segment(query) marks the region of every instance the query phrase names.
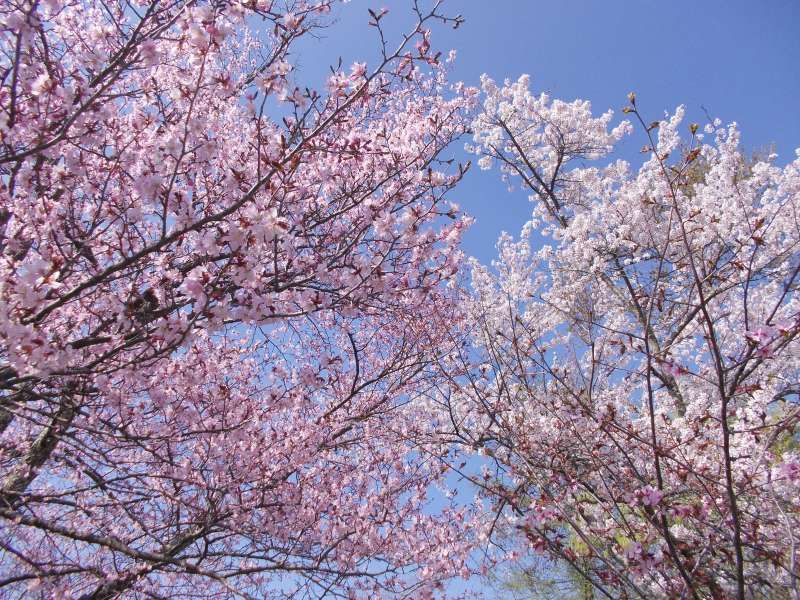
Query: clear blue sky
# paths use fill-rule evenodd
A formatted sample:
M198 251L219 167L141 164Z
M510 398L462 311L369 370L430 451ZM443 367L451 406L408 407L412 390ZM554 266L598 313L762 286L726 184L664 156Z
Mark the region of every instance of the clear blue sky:
M467 22L456 31L441 27L433 29L433 46L445 52L453 47L459 52L453 78L475 85L483 72L498 80L529 72L535 89L565 99L586 98L597 112L623 107L627 92L635 89L640 107L654 119L683 102L691 120L703 120L702 105L725 122L737 121L743 131L743 143L753 149L775 142L780 163L791 159L800 140L800 0L558 0L446 0L445 11L462 14ZM336 10L338 23L323 33L325 37L303 46L299 54L300 80L315 82L340 55L346 65L357 59L375 63L376 41L374 29L367 26L367 8L388 7L391 28L398 32L411 22L410 0L353 0ZM496 171L482 172L475 168L451 197L478 220L465 239L466 251L486 262L494 256L494 242L502 229L517 234L530 209L523 193L508 194ZM627 156L643 145L636 135L627 144Z

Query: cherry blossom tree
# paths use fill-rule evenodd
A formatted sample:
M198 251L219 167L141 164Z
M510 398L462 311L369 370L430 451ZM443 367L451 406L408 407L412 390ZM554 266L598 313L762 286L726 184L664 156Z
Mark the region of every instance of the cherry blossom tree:
M323 92L301 87L294 81L292 51L298 41L323 25L333 1L183 0L132 2L73 0L17 0L0 6L0 594L6 597L178 597L425 596L450 575L465 573L463 511L445 502L440 510L425 509L431 484L441 479L442 467L419 442L426 419L414 397L437 383L430 361L443 353L456 295L450 283L460 263L457 244L467 222L445 196L465 172L441 152L468 129L466 114L477 91L446 83L446 66L430 48L429 24L459 25L460 19L414 6L417 23L394 49L382 26L383 13L371 13L371 25L378 30L379 63L334 67Z
M440 363L451 378L440 406L450 423L447 439L482 453L482 473L469 470L474 461L459 465L495 511L489 534L509 552L539 555L556 570L567 568L593 586L588 598L800 598L798 539L800 528L799 377L800 285L800 157L779 167L774 155L752 161L743 154L736 124L684 125L684 107L653 122L644 117L632 93L624 110L632 119L613 126L611 111L595 117L587 101L567 102L531 93L527 76L501 85L483 77L483 111L474 122L474 147L483 169L498 164L506 182L527 192L534 209L518 240L503 234L491 268L472 262L472 291L465 301L471 344ZM640 168L610 157L618 141L634 132L645 140Z

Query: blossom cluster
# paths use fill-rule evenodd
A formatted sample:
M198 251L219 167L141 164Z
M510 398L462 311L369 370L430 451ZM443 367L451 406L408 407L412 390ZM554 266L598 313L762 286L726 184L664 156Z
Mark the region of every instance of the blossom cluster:
M441 464L417 442L426 420L408 399L431 385L430 363L440 351L456 298L451 283L462 259L457 244L467 223L445 197L465 171L441 152L465 131L476 90L448 85L445 66L414 42L428 39L427 23L449 20L435 9L418 13L415 28L376 64L336 68L322 93L294 81L293 47L326 23L332 0L128 3L55 0L5 4L0 10L0 40L5 74L0 82L0 540L0 594L57 597L250 597L274 593L371 597L379 593L429 594L445 577L464 572L468 533L464 511L450 502L428 511L430 485L442 478ZM421 318L417 309L423 304L440 319Z
M498 257L491 267L472 262L472 289L465 292L465 334L472 342L443 365L452 382L442 405L452 424L452 436L468 448L479 448L486 476L469 475L496 512L495 536L516 538L520 544L568 567L607 597L678 598L779 596L796 585L800 498L797 454L800 360L800 233L796 217L800 208L800 157L778 167L775 155L748 159L740 148L738 127L714 121L704 128L684 122L684 107L654 122L644 118L633 94L623 112L632 119L613 126L610 111L595 118L587 101L564 102L530 92L527 76L501 86L483 77L483 110L473 123L474 143L468 147L486 168L497 162L507 182L521 186L534 202L533 214L517 240L506 234L498 241ZM638 130L646 140L640 167L613 158L614 142Z

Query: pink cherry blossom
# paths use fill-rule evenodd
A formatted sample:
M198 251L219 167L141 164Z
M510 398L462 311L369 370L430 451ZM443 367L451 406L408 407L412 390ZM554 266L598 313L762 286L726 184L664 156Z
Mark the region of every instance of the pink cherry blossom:
M466 222L446 198L467 169L449 160L446 147L467 132L476 91L449 85L445 69L412 52L418 40L430 45L428 27L447 18L437 8L418 13L410 32L369 71L363 62L334 72L331 94L307 88L292 69L298 39L322 26L333 2L180 2L31 2L3 12L0 40L8 71L0 83L0 463L0 595L50 597L336 597L418 596L449 578L474 572L468 555L476 540L473 509L449 500L431 503L434 486L447 487L440 443L434 440L425 398L442 379L434 365L450 343L448 328L459 316L455 274L462 261L458 247Z
M502 178L534 203L531 217L516 239L506 233L497 241L497 258L490 266L470 261L471 287L463 290L463 318L453 336L463 342L440 363L450 383L440 401L449 436L472 450L490 478L466 466L462 470L494 513L491 535L506 548L532 549L583 578L603 597L676 598L744 598L782 593L796 585L800 523L796 450L800 298L797 294L800 258L800 157L778 166L772 157L752 159L740 148L738 127L714 124L708 142L697 137L699 126L685 123L684 107L653 121L632 93L620 121L609 111L596 116L587 100L566 101L531 92L528 76L499 84L483 76L483 110L473 122L473 142L466 148L478 156L481 168L499 167ZM647 147L640 166L614 157L615 143L631 135Z
M663 493L661 491L650 486L645 486L641 491L642 499L642 503L644 506L648 506L652 507L658 505L663 497Z

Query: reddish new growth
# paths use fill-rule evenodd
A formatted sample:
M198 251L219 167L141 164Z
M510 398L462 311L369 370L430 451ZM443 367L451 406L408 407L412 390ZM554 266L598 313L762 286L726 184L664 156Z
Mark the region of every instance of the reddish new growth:
M595 117L587 101L566 102L531 93L525 77L501 86L484 78L484 110L474 122L475 141L482 168L498 163L508 183L519 183L534 203L533 216L517 242L504 235L493 269L473 264L473 288L465 304L473 347L442 362L452 381L445 412L452 424L452 439L487 454L485 476L473 476L497 514L490 533L544 555L552 572L567 571L583 579L594 598L799 598L800 458L797 451L800 309L800 158L778 168L773 155L757 161L743 157L737 128L709 122L703 134L692 124L681 138L683 108L655 123L642 118L633 93L624 112L633 116L646 143L644 164L637 170L620 160L597 164L633 126L625 120L610 131L611 112ZM545 237L538 250L531 239L536 231Z

